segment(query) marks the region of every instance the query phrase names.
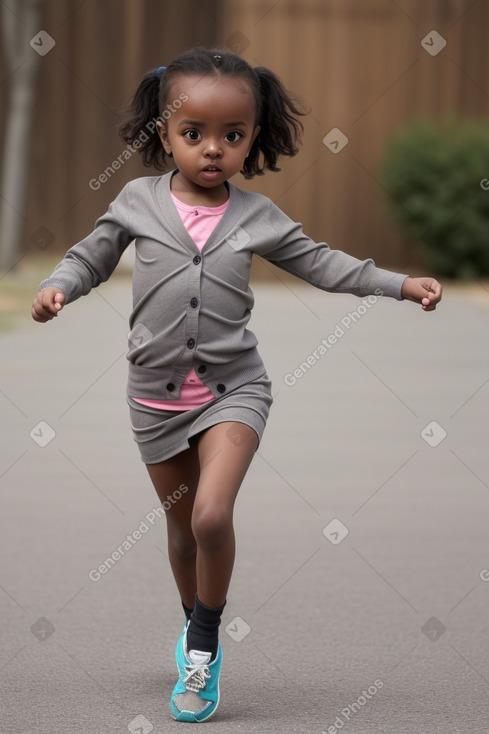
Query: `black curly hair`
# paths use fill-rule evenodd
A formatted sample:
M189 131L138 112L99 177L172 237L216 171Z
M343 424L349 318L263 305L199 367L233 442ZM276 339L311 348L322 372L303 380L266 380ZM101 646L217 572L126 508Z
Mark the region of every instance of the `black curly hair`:
M291 157L297 154L303 128L300 116L305 116L275 73L264 67L252 67L241 57L225 50L196 47L175 58L166 68L161 67L145 73L127 110L127 116L120 128L120 134L125 142L131 146L138 140L137 150L142 154L144 164L161 170L167 168L167 155L162 146L156 130L156 120L165 120L168 115L172 82L177 75L218 75L238 77L247 81L253 93L256 104L256 124L260 126L260 132L254 142L241 172L247 178L263 174L265 170L280 171L276 164L279 155Z

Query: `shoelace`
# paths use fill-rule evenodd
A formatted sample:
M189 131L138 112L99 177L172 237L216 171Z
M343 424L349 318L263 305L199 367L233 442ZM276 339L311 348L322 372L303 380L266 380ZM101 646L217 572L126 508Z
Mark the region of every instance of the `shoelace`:
M184 665L187 673L184 682L186 689L198 693L198 691L205 687L207 679L211 678L211 674L207 663L192 663Z

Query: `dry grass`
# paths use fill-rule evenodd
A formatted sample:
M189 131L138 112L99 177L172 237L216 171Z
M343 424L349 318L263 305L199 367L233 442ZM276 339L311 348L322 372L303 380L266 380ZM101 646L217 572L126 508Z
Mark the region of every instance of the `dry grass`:
M39 284L42 280L50 275L60 257L28 257L23 258L16 269L5 273L0 273L0 332L10 331L14 329L19 321L29 315L32 302L39 288Z

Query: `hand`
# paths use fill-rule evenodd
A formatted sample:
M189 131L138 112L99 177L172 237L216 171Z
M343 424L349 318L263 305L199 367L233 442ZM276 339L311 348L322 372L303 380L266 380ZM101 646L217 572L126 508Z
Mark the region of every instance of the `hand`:
M44 323L56 317L65 304L66 298L65 294L58 288L54 287L48 287L38 292L32 304L31 313L33 319L38 322Z
M441 301L442 295L442 287L434 278L428 277L413 278L409 277L404 280L401 290L401 296L405 299L422 305L423 310L428 311L436 310L436 305Z

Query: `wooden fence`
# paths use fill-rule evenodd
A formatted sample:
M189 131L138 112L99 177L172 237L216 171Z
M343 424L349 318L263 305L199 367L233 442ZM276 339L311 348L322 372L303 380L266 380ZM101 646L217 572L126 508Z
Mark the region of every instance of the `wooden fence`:
M40 62L29 158L29 176L23 240L26 249L32 248L31 235L43 226L55 237L50 249L62 252L84 236L129 178L153 174L133 156L96 192L88 185L123 151L124 145L116 133L120 112L144 70L166 63L184 49L196 44L226 46L243 55L252 65L267 65L279 74L288 88L299 94L310 113L305 122L304 142L298 157L283 162L281 173L271 173L247 183L240 176L237 184L266 193L293 218L303 222L307 234L363 258L372 255L378 264L407 271L416 265L411 250L383 214L384 191L380 178L385 141L405 122L418 115L440 118L452 111L464 117L487 117L489 106L489 68L487 46L489 2L468 0L271 0L89 0L46 0L42 25L57 44ZM2 127L10 83L1 67ZM445 40L447 46L435 53Z

